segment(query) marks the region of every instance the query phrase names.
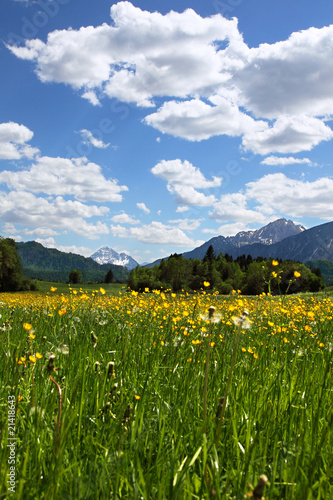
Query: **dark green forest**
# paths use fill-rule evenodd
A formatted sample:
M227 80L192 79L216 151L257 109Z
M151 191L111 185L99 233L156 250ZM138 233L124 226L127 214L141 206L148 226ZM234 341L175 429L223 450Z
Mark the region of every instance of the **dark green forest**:
M23 270L19 256L17 252L15 241L13 239L0 237L0 292L14 291L31 290L36 289L36 285L29 279L24 276Z
M306 291L315 292L321 290L325 286L321 276L321 271L317 268L310 269L305 265L298 262L288 260L282 261L275 267L272 263L272 259L265 259L261 257L253 258L249 255L242 255L234 259L229 254L215 256L214 248L210 245L203 260L197 259L186 259L182 255L172 254L167 260L163 260L157 265L152 268L146 267L138 267L130 272L128 284L131 289L143 292L145 288L154 289L169 289L175 292L200 290L205 282L209 284L208 290L215 290L222 294L228 294L235 290L241 290L242 294L257 295L264 293L280 294L302 292ZM296 278L294 274L295 270L300 276Z

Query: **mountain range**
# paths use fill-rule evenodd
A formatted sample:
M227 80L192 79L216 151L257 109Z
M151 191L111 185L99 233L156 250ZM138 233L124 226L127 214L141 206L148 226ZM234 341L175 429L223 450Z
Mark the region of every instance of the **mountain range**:
M254 258L259 257L287 260L287 259L301 262L305 262L317 259L322 259L333 260L333 222L326 223L309 229L304 228L284 219L279 219L254 232L257 234L248 235L248 239L249 243L245 243L244 235L239 238L239 234L233 237L225 237L221 236L215 237L190 252L186 252L182 255L187 258L203 258L209 246L212 245L217 256L219 253L228 254L235 258L243 254L250 255ZM272 244L267 242L276 239ZM253 239L258 241L252 243Z
M322 271L325 282L330 284L333 274L333 221L307 229L288 220L281 218L257 230L240 232L234 236L225 237L219 236L213 238L193 250L182 254L185 258L194 259L203 259L210 245L214 248L215 255L222 254L228 254L234 258L244 254L250 255L254 258L259 257L298 261L314 267L319 267ZM69 272L74 269L80 270L84 281L102 281L111 266L115 281L126 282L130 270L139 265L131 256L123 252L119 253L107 247L103 247L97 251L89 258L78 255L44 247L35 241L25 242L17 242L16 245L24 273L27 277L50 281L67 281ZM145 265L150 268L160 263L161 259Z
M281 218L257 230L240 232L234 236L228 237L220 236L214 237L200 246L190 251L183 253L183 257L191 259L203 259L211 244L216 255L223 254L228 254L235 259L242 254L250 255L254 258L259 257L298 261L314 267L319 267L322 271L325 282L330 284L333 273L333 221L307 229L288 220ZM162 259L158 259L146 267L152 267L159 264Z
M104 246L92 254L90 258L99 264L111 264L116 265L123 266L130 270L138 266L139 265L131 256L124 252L119 253L113 249L108 247Z

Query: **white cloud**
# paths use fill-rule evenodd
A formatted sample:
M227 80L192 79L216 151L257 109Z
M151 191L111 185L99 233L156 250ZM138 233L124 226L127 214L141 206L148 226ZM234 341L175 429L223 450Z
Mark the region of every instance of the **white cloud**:
M155 106L154 98L168 99L160 108L146 117L145 122L163 132L191 140L202 140L216 135L241 136L243 147L263 155L274 153L293 153L310 150L322 141L333 139L332 130L324 123L326 118L333 115L333 25L321 28L310 28L293 34L286 40L251 48L245 44L237 26L237 18L227 19L219 14L204 18L189 9L182 13L172 11L165 15L145 11L125 1L111 5L111 24L50 32L46 41L27 40L24 47L8 47L16 56L32 62L41 81L64 83L72 86L94 105L98 105L103 97L116 98L124 102L133 102L148 109Z
M123 213L113 216L111 219L113 222L121 224L127 224L136 225L140 223L140 221L134 218L123 212Z
M233 236L242 231L248 231L250 230L246 222L236 222L238 223L225 224L219 227L217 231L219 235L225 236L225 237L229 236Z
M223 195L219 201L214 204L213 210L209 215L211 219L226 223L218 229L222 234L227 235L234 231L235 227L242 231L242 225L254 224L261 225L266 224L279 217L313 217L328 220L333 219L333 178L323 177L313 181L298 180L289 178L281 172L273 174L268 174L257 180L246 184L244 191Z
M280 173L266 175L257 181L248 183L247 185L246 196L248 200L254 199L260 204L258 209L264 210L267 206L279 213L294 217L316 217L327 220L333 219L333 179L325 177L320 178L312 182L292 179Z
M223 97L215 95L209 99L212 103L209 105L198 99L182 102L170 101L163 104L156 113L148 115L145 119L146 123L162 132L193 141L200 141L218 135L240 136L244 133L255 130L259 131L264 130L268 127L267 123L262 121L256 121L252 118L239 110L237 106Z
M179 159L169 161L163 160L154 166L151 171L154 175L168 181L169 184L174 185L176 184L190 186L195 188L204 189L213 187L217 187L221 185L222 178L213 177L213 181L208 181L199 169L186 160L183 162Z
M178 206L176 210L177 213L182 213L187 211L191 208L188 206Z
M100 166L90 162L85 158L71 159L45 157L41 157L27 170L21 170L16 172L8 171L0 172L0 181L6 184L9 188L17 191L24 190L34 193L43 193L58 196L73 195L78 201L87 201L94 200L100 202L118 202L122 201L121 191L127 191L128 187L118 185L118 181L113 179L106 179L103 174Z
M324 122L316 118L300 114L297 116L286 116L278 118L272 127L261 131L255 130L246 133L243 137L242 143L245 149L250 149L255 153L265 155L271 152L284 153L297 153L303 151L308 151L321 142L329 140L333 138L333 132L331 128L324 124Z
M223 222L233 221L239 223L244 223L245 220L248 223L266 223L267 219L267 215L257 210L249 209L247 205L248 199L246 195L242 193L230 193L222 196L219 202L214 204L213 211L209 213L210 218Z
M100 106L101 104L99 100L94 91L87 91L82 94L82 98L87 99L92 105L96 106Z
M129 2L120 2L111 6L111 14L113 25L104 24L97 27L83 27L78 30L60 30L49 33L46 44L40 40L28 40L25 47L10 47L17 57L34 61L37 67L37 74L42 81L67 83L78 89L84 89L86 98L92 99L91 91L103 87L106 95L128 102L133 101L143 106L151 106L152 95L173 95L181 97L192 94L210 95L215 88L229 78L228 69L234 65L231 50L223 59L214 45L215 40L243 45L242 38L238 31L236 19L228 20L219 15L203 19L190 8L181 14L172 11L164 16L156 12L150 13L134 6Z
M106 207L93 205L86 205L76 201L65 200L59 196L54 199L46 199L24 191L12 191L9 193L0 192L0 221L15 224L20 224L32 228L50 230L69 229L75 233L86 237L90 239L95 239L101 234L108 234L109 230L105 224L99 221L95 223L89 223L84 219L95 217L103 217L110 210Z
M151 171L154 175L167 181L167 188L171 194L176 195L175 202L180 205L191 206L211 206L216 200L212 194L208 196L196 190L217 187L221 185L222 179L214 176L212 181L207 180L199 169L186 160L182 162L180 159L167 161L163 160L154 166Z
M265 158L265 159L261 161L261 164L269 165L273 166L278 165L303 164L312 165L311 159L305 158L300 159L302 158L286 157L282 157L270 156Z
M111 226L111 233L115 236L127 238L134 238L141 242L149 244L157 244L190 247L198 246L204 242L202 241L195 241L187 236L181 229L155 221L153 221L149 224L138 227L125 228L125 227L119 225L115 226Z
M210 195L206 196L205 194L195 190L192 186L188 186L180 184L171 185L169 184L166 186L171 194L175 195L175 203L181 205L195 206L208 207L212 205L216 200L215 195Z
M100 149L104 149L108 147L111 143L105 143L100 139L96 138L90 131L86 129L81 129L80 132L81 136L86 144L90 144L95 147Z
M27 144L33 137L33 132L23 125L11 122L0 124L0 159L9 160L17 160L23 158L31 159L38 154L39 150Z
M267 44L262 44L257 48L250 49L243 66L233 76L233 84L240 90L242 103L247 109L251 109L257 116L273 119L285 115L294 115L303 114L315 116L323 116L333 113L333 92L331 83L333 79L333 25L318 29L313 27L299 32L292 33L289 39L271 45Z
M141 202L136 204L138 208L147 214L151 213L150 212L150 209L147 208L145 204L146 203Z
M181 230L188 231L192 231L197 229L201 225L202 219L178 219L174 220L170 220L168 221L170 224L174 224L178 226Z

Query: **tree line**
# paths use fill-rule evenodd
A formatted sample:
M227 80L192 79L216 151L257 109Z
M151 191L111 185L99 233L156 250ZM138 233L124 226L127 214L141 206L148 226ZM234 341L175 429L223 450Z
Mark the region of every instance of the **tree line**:
M254 259L249 255L242 255L234 259L228 254L216 256L212 245L210 245L203 259L187 259L178 254L174 254L153 267L137 267L130 272L128 285L132 290L143 291L147 288L151 289L169 289L175 292L184 291L197 291L209 283L208 289L217 291L222 294L228 294L235 290L241 290L244 295L257 295L270 292L274 294L294 293L307 291L314 292L318 291L325 286L319 269L315 268L309 269L306 265L290 260L279 261L277 266L275 260L259 257Z

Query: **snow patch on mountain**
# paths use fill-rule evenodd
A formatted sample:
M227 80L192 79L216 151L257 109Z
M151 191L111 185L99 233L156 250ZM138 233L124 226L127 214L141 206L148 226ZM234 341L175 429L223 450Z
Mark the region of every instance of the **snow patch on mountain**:
M119 253L113 249L106 247L102 247L90 256L91 258L99 264L107 264L109 263L115 265L123 266L130 270L140 265L128 254L124 252Z

